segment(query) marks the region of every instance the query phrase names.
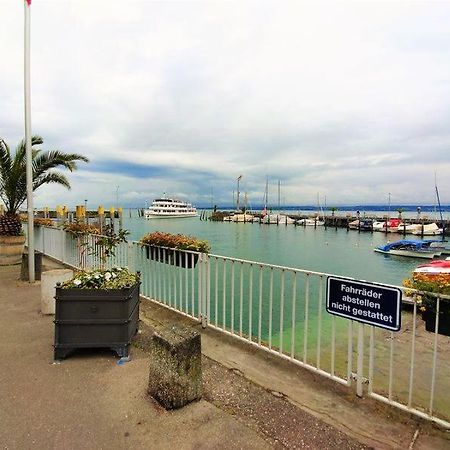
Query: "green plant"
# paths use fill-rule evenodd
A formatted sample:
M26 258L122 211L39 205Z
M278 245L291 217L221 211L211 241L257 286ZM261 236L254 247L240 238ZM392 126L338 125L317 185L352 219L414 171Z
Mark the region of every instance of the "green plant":
M95 245L97 248L91 248L90 254L96 254L99 246L100 250L100 255L102 263L103 268L106 264L108 258L115 256L115 252L117 245L123 242L127 242L126 237L129 233L129 231L125 229L119 229L116 234L114 230L111 226L107 225L105 229L105 234L98 237L95 241Z
M86 265L86 260L85 255L94 255L100 258L102 269L106 266L108 259L115 256L115 250L118 244L126 242L126 237L130 231L120 228L116 234L114 228L108 225L103 230L103 234L100 236L100 229L95 225L91 224L87 224L81 221L76 222L64 224L63 229L75 238L77 242L77 246L79 254L79 264L83 269Z
M157 231L157 232L150 233L142 237L140 241L141 247L146 245L153 246L166 247L174 249L194 251L204 253L208 253L210 249L209 243L205 240L201 240L195 237L178 234L176 235Z
M0 217L0 234L15 235L20 234L21 224L17 214L19 208L25 200L27 195L26 180L26 155L25 140L21 141L13 154L4 140L0 138L0 198L6 206L6 213ZM62 166L70 171L77 170L76 161L88 162L87 158L78 154L69 154L56 150L43 152L39 149L32 148L32 157L33 191L45 184L56 183L70 189L69 180L61 173L53 170ZM43 139L39 136L32 136L32 147L43 144Z
M127 268L115 267L109 269L99 269L87 271L78 271L73 278L63 283L61 287L64 289L74 288L83 289L119 289L133 286L140 280L139 273L135 274L130 272Z

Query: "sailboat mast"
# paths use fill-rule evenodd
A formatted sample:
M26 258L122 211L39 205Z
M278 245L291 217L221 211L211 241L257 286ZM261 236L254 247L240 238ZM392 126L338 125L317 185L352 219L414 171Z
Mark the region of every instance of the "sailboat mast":
M237 179L237 204L236 211L239 211L240 209L240 180L242 179L242 175L240 175Z
M281 180L278 180L278 209L279 211L281 206L280 202L280 198L281 192L280 194L281 184Z
M268 183L269 179L268 181L268 176L266 176L266 180L265 195L265 210L267 210L268 204Z
M435 188L436 194L439 210L441 222L441 226L444 227L444 222L443 217L440 200L439 193L437 185L436 172L435 175Z

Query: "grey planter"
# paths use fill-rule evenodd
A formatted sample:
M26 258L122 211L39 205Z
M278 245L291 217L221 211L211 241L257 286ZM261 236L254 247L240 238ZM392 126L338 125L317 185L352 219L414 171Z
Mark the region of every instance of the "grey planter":
M139 312L139 292L140 284L138 283L132 287L113 290L89 289L68 289L56 288L55 330L54 359L63 359L75 350L81 348L97 348L102 347L111 349L117 353L119 357L128 356L131 340L138 330Z

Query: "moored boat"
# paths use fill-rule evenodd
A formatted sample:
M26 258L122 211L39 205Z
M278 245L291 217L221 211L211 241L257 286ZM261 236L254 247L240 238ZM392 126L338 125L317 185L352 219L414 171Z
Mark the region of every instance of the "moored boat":
M413 234L415 230L420 230L421 224L413 223L412 224L400 223L397 228L397 231L400 233L404 233Z
M420 225L419 229L416 230L411 233L414 235L427 236L431 236L440 235L443 233L443 229L439 227L436 223L431 223L433 224L421 225Z
M362 231L373 231L373 220L371 219L356 219L348 224L348 228L357 230Z
M307 218L298 220L297 223L298 225L309 226L324 226L325 224L324 220L323 222L318 216L314 218Z
M230 221L235 222L252 222L254 217L253 215L245 213L240 213L232 215Z
M398 228L401 223L401 220L397 218L398 219L390 219L386 222L385 226L386 227L382 230L385 231L393 233L397 233L398 232Z
M382 221L373 221L372 227L374 231L382 231L384 229L386 222Z
M294 224L295 220L285 214L277 214L271 213L273 214L266 214L266 215L262 217L261 222L265 224Z
M450 261L448 257L446 260L440 260L430 261L429 263L420 265L413 271L413 274L420 274L425 276L428 278L432 279L438 275L443 276L446 278L450 278Z
M402 256L420 258L426 258L431 259L435 257L440 255L442 253L438 249L431 247L431 242L425 241L404 240L400 240L395 242L386 244L387 245L376 247L373 251L389 255Z

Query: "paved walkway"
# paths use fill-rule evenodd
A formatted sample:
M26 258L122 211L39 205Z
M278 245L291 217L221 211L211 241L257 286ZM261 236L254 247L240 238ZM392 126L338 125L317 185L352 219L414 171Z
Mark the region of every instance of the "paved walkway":
M117 358L108 351L86 351L75 354L60 364L53 364L53 317L42 316L39 311L40 286L17 281L19 271L17 267L0 267L0 355L0 449L72 449L225 448L229 449L302 448L450 448L450 436L371 402L359 402L335 385L269 355L210 330L203 332L204 399L177 411L167 412L146 395L148 357L145 344L153 329L181 320L178 315L145 300L142 305L142 330L132 351L132 361L121 366L116 364Z

